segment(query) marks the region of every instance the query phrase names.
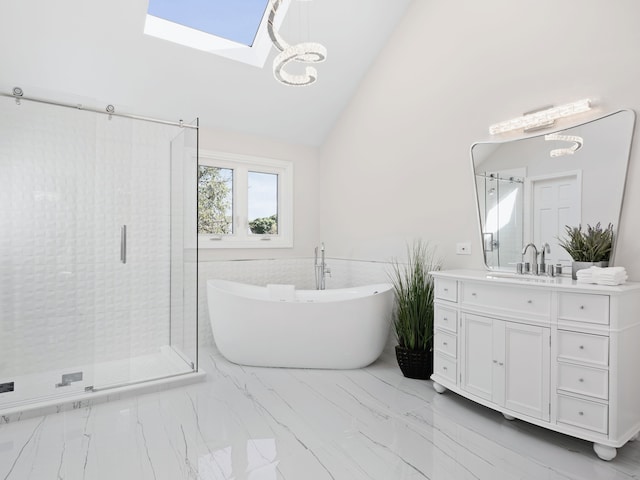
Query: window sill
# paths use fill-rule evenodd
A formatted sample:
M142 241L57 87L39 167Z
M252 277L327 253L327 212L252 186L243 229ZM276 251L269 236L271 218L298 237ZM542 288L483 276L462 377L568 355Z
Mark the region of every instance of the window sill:
M238 239L231 237L218 237L210 235L198 235L198 249L214 249L253 248L257 249L272 248L293 248L293 243L292 239L284 237L264 237L252 239Z

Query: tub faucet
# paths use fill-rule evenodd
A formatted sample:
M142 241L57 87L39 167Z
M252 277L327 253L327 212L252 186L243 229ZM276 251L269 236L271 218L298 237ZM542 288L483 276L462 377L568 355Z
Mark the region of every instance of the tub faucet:
M538 273L538 266L537 262L538 252L536 247L533 243L529 243L523 248L522 253L523 258L529 247L533 247L532 258L532 262L530 262L531 268L531 273L535 275L539 274Z
M325 261L325 248L324 243L321 243L320 252L320 259L318 253L319 253L319 249L316 245L315 250L315 260L314 262L315 272L316 290L325 290L325 278L326 274L331 274L331 270L328 267Z
M546 273L546 266L545 253L550 253L550 247L548 243L544 243L541 248L540 254L541 254L540 264L539 271L542 275L542 273Z

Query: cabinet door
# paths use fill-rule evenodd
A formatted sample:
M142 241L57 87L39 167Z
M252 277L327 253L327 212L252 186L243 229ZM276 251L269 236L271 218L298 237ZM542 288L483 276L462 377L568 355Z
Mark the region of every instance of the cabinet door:
M546 328L508 322L504 322L504 407L540 419L549 420L549 397L550 353L550 330Z
M462 330L462 355L463 363L461 388L479 397L489 400L493 400L493 361L494 341L493 326L494 320L490 318L468 314L463 317Z

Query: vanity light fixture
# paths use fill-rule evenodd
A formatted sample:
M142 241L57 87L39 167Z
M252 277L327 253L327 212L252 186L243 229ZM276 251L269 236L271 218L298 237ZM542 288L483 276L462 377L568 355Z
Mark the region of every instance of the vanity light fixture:
M523 129L524 131L550 126L554 124L555 120L591 110L591 103L590 99L583 99L578 101L533 112L528 113L516 118L494 124L489 127L489 133L493 135L515 130Z
M582 147L584 143L584 139L580 136L570 135L566 135L555 133L551 134L548 134L544 137L546 141L560 141L571 142L573 143L570 147L554 149L550 151L550 157L557 157L567 155L573 155L576 151Z
M290 86L305 86L314 83L317 79L317 72L315 68L306 66L304 74L291 74L283 69L289 62L294 61L309 63L317 63L325 61L327 54L327 50L323 45L313 42L305 42L294 45L290 45L284 41L275 28L274 21L276 13L283 0L270 0L271 9L268 20L268 33L275 47L281 52L275 58L273 64L273 72L276 79L283 84Z

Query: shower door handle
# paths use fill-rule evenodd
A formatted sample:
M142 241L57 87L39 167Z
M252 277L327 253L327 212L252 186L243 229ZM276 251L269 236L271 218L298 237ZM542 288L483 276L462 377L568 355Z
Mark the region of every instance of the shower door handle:
M484 252L493 252L495 247L497 246L495 241L494 240L494 234L491 232L487 233L483 233Z
M121 228L121 232L120 253L120 259L121 263L126 264L127 256L127 226L122 224Z

